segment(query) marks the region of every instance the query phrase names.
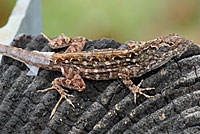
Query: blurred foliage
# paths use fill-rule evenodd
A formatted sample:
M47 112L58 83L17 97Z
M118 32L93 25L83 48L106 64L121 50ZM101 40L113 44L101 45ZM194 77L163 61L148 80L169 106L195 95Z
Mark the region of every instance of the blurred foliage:
M200 0L171 0L165 1L153 0L149 1L133 0L117 0L113 1L109 0L105 1L106 0L59 0L57 1L41 0L42 5L43 27L45 33L52 37L61 33L71 36L76 36L81 35L91 39L95 39L105 37L112 38L118 41L123 42L129 40L147 40L152 39L159 36L168 34L174 32L180 34L180 35L194 40L199 42L200 28Z
M16 0L0 0L0 27L4 26L7 22L8 21L8 17L9 17L15 4Z
M117 0L113 1L109 0L67 0L56 0L58 1L41 0L42 7L43 27L43 32L52 37L64 33L71 37L80 35L90 39L94 39L106 37L108 38L112 38L118 41L123 42L129 40L149 40L159 36L166 35L173 32L177 33L182 36L191 39L200 44L199 40L200 30L200 0L171 0L165 1L153 0L149 1L133 0ZM6 22L1 18L7 19L10 13L10 10L13 6L16 0L0 0L0 21L1 26Z

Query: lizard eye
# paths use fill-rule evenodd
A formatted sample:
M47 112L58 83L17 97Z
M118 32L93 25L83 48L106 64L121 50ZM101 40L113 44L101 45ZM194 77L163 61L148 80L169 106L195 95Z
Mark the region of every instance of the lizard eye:
M173 43L166 43L170 46L173 46L175 44Z

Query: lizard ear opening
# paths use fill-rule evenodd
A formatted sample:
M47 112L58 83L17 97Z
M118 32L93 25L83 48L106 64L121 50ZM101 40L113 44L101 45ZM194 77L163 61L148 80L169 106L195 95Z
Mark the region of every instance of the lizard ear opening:
M123 60L123 58L119 56L116 56L112 59L115 60Z

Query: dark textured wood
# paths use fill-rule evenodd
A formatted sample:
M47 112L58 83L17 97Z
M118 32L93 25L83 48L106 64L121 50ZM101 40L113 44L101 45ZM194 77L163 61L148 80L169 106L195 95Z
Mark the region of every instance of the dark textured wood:
M148 95L153 95L156 97L148 99L142 96L137 96L137 105L133 101L134 97L119 80L100 81L84 80L86 84L86 90L80 93L73 91L69 93L75 96L70 98L75 106L75 109L63 100L53 118L49 120L50 112L59 98L58 92L53 91L48 92L45 94L39 94L35 91L50 86L50 82L56 77L61 77L60 73L45 70L41 69L38 76L34 77L25 76L28 70L24 64L7 57L3 57L2 63L0 66L0 120L0 125L1 133L32 133L53 134L58 133L62 134L69 133L108 133L112 134L123 133L179 133L194 133L199 131L199 119L198 115L199 111L200 87L199 79L200 73L200 51L199 46L194 45L187 51L180 56L176 57L160 67L145 74L140 77L132 79L136 85L141 79L145 79L141 87L156 87L156 90L148 91ZM40 48L39 50L46 51L51 49L47 45L47 41L41 36L33 37L25 35L12 43L14 45L20 46L29 50ZM109 47L118 48L121 44L109 39L100 39L98 40L90 40L86 42L85 50L92 50L95 48L107 48Z

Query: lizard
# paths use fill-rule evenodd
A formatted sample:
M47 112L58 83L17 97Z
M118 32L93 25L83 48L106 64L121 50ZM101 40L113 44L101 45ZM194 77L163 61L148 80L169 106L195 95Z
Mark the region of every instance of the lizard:
M115 49L103 49L88 51L82 51L84 47L87 40L86 38L80 36L71 38L66 36L62 34L51 40L48 36L42 33L40 34L49 41L49 46L54 49L63 48L68 47L65 52L60 53L48 52L42 52L30 51L15 47L2 44L0 44L0 54L10 57L23 62L27 64L33 65L41 68L61 72L64 77L56 78L52 81L52 87L45 89L36 91L39 92L44 92L55 89L61 96L60 98L51 112L50 118L55 114L56 110L60 103L63 98L70 104L74 107L74 106L69 98L71 95L66 92L66 88L71 90L82 91L86 88L83 78L94 80L100 80L121 79L125 86L133 93L134 97L134 103L136 103L136 93L143 95L148 98L153 97L142 92L146 90L152 90L156 88L140 88L143 80L137 85L132 82L131 78L139 77L146 73L158 68L167 62L175 56L181 54L187 50L193 43L192 41L181 37L174 33L170 34L167 36L163 36L153 40L147 41L134 41L132 40L125 42L127 48Z

